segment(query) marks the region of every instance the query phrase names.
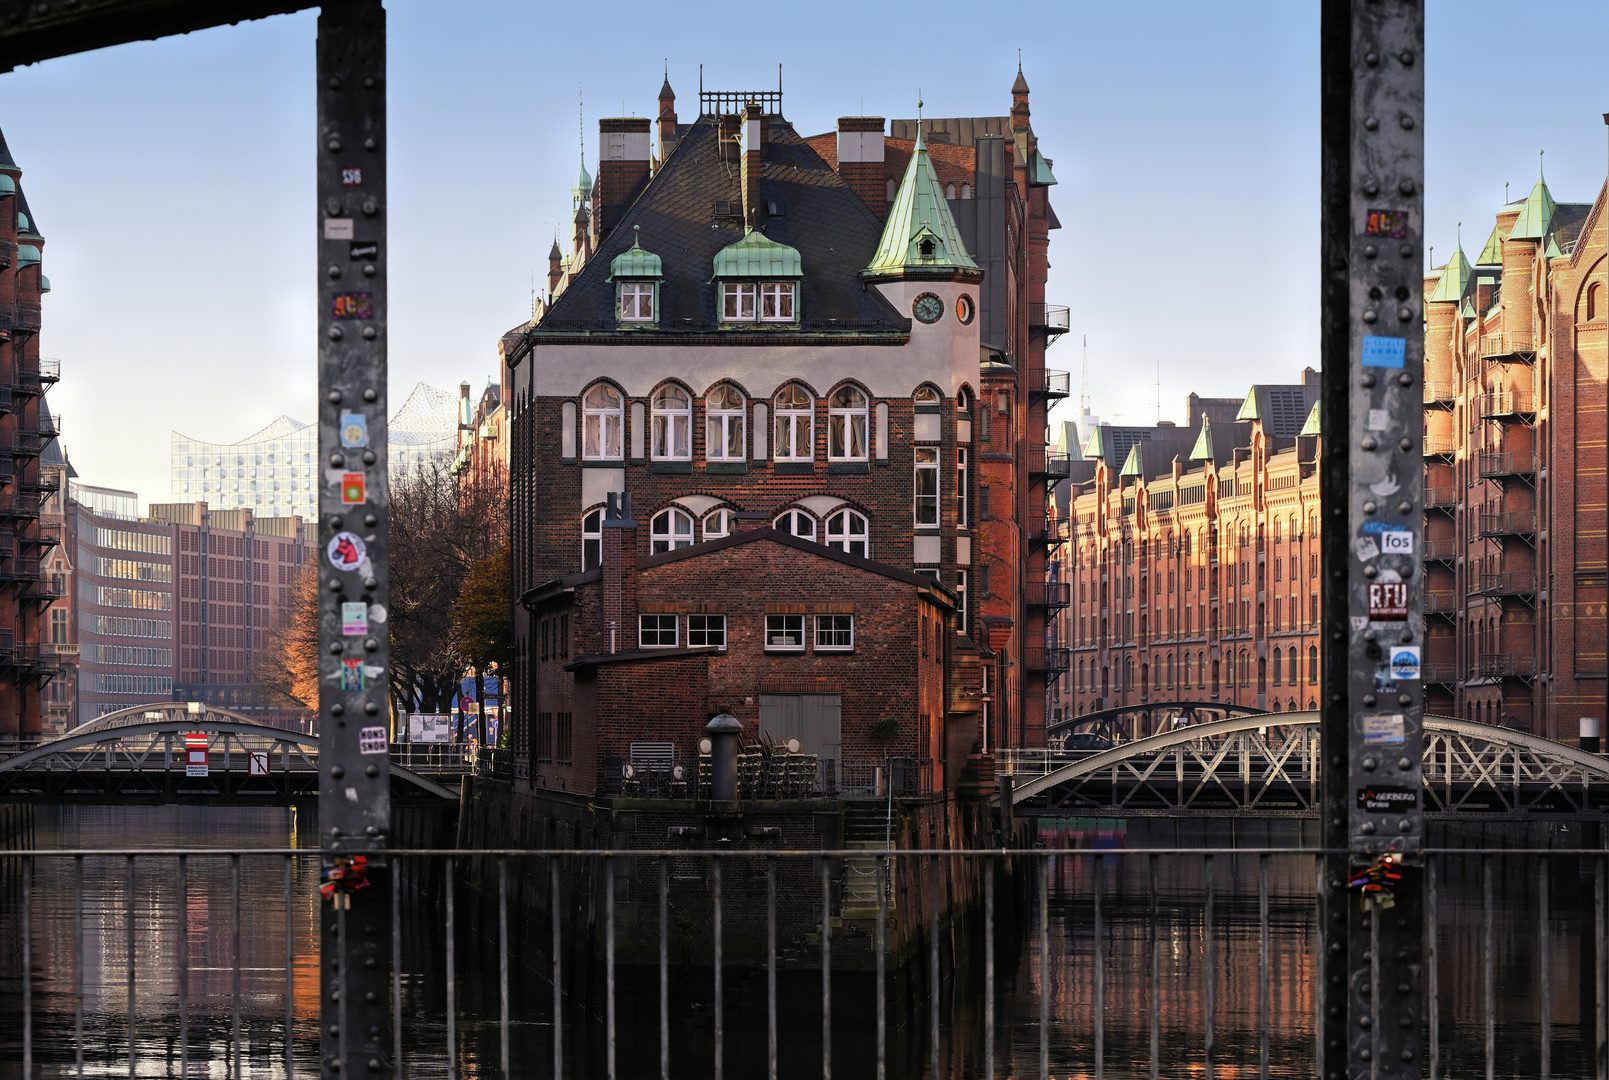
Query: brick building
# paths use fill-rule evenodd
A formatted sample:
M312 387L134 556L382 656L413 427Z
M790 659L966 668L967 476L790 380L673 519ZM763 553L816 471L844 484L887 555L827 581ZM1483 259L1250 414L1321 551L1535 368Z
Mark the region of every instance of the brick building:
M1557 203L1540 174L1528 196L1499 208L1490 234L1472 263L1459 244L1448 262L1426 276L1425 454L1427 472L1426 569L1427 652L1425 670L1428 711L1517 727L1555 739L1574 740L1582 717L1605 718L1606 664L1605 634L1609 581L1605 547L1606 329L1605 196L1601 190L1593 203Z
M0 606L0 745L36 742L43 732L43 692L59 671L58 658L39 649L47 634L44 613L56 599L51 577L42 576L41 563L61 542L61 530L41 524L41 502L50 494L51 472L40 468L40 454L57 435L57 425L44 404L44 394L60 375L57 361L40 358L41 296L51 288L42 270L43 239L21 186L21 171L0 134L0 520L0 584L6 586L11 602Z
M1061 611L1051 642L1066 673L1052 689L1052 708L1069 717L1109 708L1179 701L1208 701L1278 711L1316 708L1319 695L1318 506L1318 375L1309 368L1298 385L1254 385L1243 400L1188 398L1193 426L1093 427L1059 508L1061 519L1049 529L1054 564L1048 600Z

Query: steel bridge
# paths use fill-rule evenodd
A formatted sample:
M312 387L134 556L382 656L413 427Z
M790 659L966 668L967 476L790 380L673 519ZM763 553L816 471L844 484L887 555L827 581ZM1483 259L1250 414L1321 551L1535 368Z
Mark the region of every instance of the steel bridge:
M163 804L217 805L313 803L319 795L319 737L265 725L228 710L212 709L205 714L191 713L186 702L123 709L84 724L62 737L0 762L0 801L39 803ZM402 743L391 756L391 794L402 805L439 805L459 800L459 792L440 782L470 770L474 764L467 754L420 746L418 772L397 763L414 749Z
M1140 739L1185 724L1196 724L1253 715L1264 715L1266 711L1246 706L1214 701L1171 701L1123 705L1053 721L1046 726L1047 739L1053 744L1074 732L1090 732L1115 741Z
M1321 762L1318 712L1258 714L1180 727L1092 754L1057 750L1008 750L997 757L997 770L1012 775L1015 813L1028 815L1316 817L1320 800ZM1527 818L1609 811L1609 759L1530 734L1450 718L1426 716L1422 760L1422 807L1433 816L1492 815ZM1394 776L1411 776L1414 762L1382 742L1373 757L1379 797L1404 799L1405 783Z

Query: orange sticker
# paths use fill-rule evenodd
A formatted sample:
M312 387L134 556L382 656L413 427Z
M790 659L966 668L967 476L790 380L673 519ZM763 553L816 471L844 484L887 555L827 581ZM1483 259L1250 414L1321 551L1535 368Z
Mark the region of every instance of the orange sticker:
M342 504L362 504L365 500L365 476L361 473L344 473L342 481Z

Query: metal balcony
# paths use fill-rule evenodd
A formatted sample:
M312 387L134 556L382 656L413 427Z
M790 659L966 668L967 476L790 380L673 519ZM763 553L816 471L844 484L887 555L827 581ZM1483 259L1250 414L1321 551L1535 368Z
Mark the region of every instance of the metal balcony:
M1478 455L1478 468L1479 476L1484 479L1500 479L1513 476L1520 477L1534 475L1536 468L1534 457L1531 453L1495 452L1484 452Z
M1066 519L1051 519L1047 518L1039 529L1030 531L1028 537L1030 545L1050 548L1068 542L1070 533L1070 525Z
M1536 574L1532 571L1510 571L1494 574L1481 574L1475 594L1486 596L1533 596L1536 591Z
M12 265L13 246L12 242L7 239L0 239L0 269L8 268Z
M37 431L42 440L46 440L59 437L61 431L62 417L58 414L52 415L43 415L39 417Z
M1451 486L1426 487L1425 494L1425 504L1428 509L1454 509L1458 502L1458 488Z
M1449 457L1455 452L1455 442L1452 436L1438 435L1425 435L1422 439L1422 453L1424 457Z
M1043 648L1029 647L1024 650L1024 666L1030 673L1042 673L1048 675L1055 675L1067 672L1070 668L1071 660L1071 649L1063 647Z
M1051 370L1044 370L1042 384L1029 392L1032 398L1057 400L1064 399L1070 396L1070 373L1066 371Z
M1424 557L1426 561L1450 563L1455 562L1461 546L1457 539L1430 539L1423 542Z
M1459 600L1455 593L1448 591L1434 591L1425 593L1423 597L1423 610L1425 614L1448 615L1455 614L1459 608Z
M1482 360L1494 363L1508 363L1513 362L1528 363L1534 360L1535 352L1533 336L1528 332L1490 334L1480 340L1480 356Z
M1045 449L1042 466L1037 456L1030 457L1030 478L1035 481L1046 480L1052 487L1057 482L1068 477L1071 471L1070 459L1069 455Z
M1480 514L1478 534L1481 538L1511 536L1533 536L1538 525L1535 511L1511 511L1511 512L1491 514L1486 513Z
M40 330L42 322L41 307L37 304L27 304L19 303L15 310L12 332L20 334L37 334Z
M63 524L54 522L50 523L40 522L32 533L23 535L18 538L24 546L43 547L59 546L63 539Z
M1066 582L1028 582L1024 589L1025 605L1031 608L1066 608L1070 602L1070 584Z
M1481 677L1508 677L1528 679L1534 678L1537 672L1537 665L1534 657L1509 653L1498 654L1484 654L1479 657L1478 670Z
M12 340L12 333L15 320L13 313L8 311L0 311L0 342L8 342Z
M40 470L36 476L23 480L19 485L22 490L41 494L54 493L60 490L61 482L58 473ZM5 464L6 469L12 465L9 459Z
M1449 663L1438 663L1436 664L1423 664L1422 671L1424 682L1445 685L1452 685L1458 682L1456 665Z
M1532 393L1524 391L1503 391L1482 394L1476 400L1477 411L1480 417L1486 420L1501 422L1528 422L1534 418L1535 413Z
M1030 305L1030 329L1044 332L1050 338L1070 331L1070 310L1068 306L1034 303Z
M0 517L27 518L37 518L39 514L40 500L37 495L22 493L16 493L8 496L0 493Z
M1450 380L1427 380L1423 383L1423 401L1425 405L1442 406L1449 406L1456 400L1456 384Z

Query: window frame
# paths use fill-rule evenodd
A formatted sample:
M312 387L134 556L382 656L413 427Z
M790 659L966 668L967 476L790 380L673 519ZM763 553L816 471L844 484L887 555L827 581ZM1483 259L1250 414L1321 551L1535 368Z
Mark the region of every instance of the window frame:
M651 323L655 321L657 308L657 283L647 280L628 280L619 281L617 288L617 318L620 323L633 324ZM626 311L626 301L629 294L634 301L633 308L636 313L628 315ZM642 314L643 302L646 298L647 314Z
M767 613L765 617L764 652L792 652L803 653L805 649L805 618L804 614ZM777 643L774 635L786 635L797 632L797 644ZM797 620L795 632L794 625L789 620Z
M763 323L778 323L785 324L798 322L797 285L792 281L767 281L759 283L759 302L756 309L758 320ZM787 314L766 314L767 302L774 300L778 302L776 306L780 308L784 297Z
M723 652L727 650L727 632L726 615L722 613L702 613L698 614L689 614L687 628L687 647L714 647ZM708 637L713 634L720 636L716 643L709 642ZM694 634L704 635L705 641L694 641ZM706 624L695 630L695 621ZM712 620L718 622L718 628L710 624Z
M773 527L778 527L778 523L787 518L797 515L810 523L811 527L810 534L806 536L799 533L791 527L781 530L789 534L815 543L820 533L820 523L816 517L808 511L798 507L789 507L777 515L773 520Z
M752 323L757 320L759 307L759 294L758 283L753 281L723 281L721 291L721 323ZM743 303L746 298L748 306L748 314L742 314ZM736 307L737 314L728 315L728 307ZM735 300L735 305L729 302Z
M649 459L656 461L690 461L692 457L692 430L693 396L686 388L677 383L667 383L654 390L650 400ZM664 404L672 399L672 395L680 395L683 405Z
M705 457L707 461L742 462L745 458L748 401L745 395L730 383L720 383L705 395L706 439ZM715 395L727 393L736 396L738 405L717 407L714 400ZM734 448L734 427L735 431L735 453Z
M841 507L829 513L821 525L822 542L827 546L851 555L869 559L871 550L869 522L867 516L849 507ZM833 524L841 520L845 527L835 538ZM858 521L862 530L857 534L848 528ZM858 553L851 548L857 543L863 548Z
M732 519L735 512L726 506L707 512L699 522L700 536L704 541L719 539L732 535L735 530ZM711 520L717 520L716 531L712 531Z
M580 451L583 460L624 461L625 395L615 386L606 382L598 382L587 388L581 396L582 432ZM611 394L616 399L613 406L591 404L594 394L600 395ZM608 442L612 442L613 453L609 452ZM595 446L595 452L589 452Z
M681 506L670 506L661 510L650 519L650 555L662 554L692 546L696 542L694 534L695 522L691 513ZM675 530L673 526L680 519L685 519L688 530L684 533ZM670 527L663 531L658 530L658 522L665 520ZM685 542L677 541L685 535ZM665 545L663 549L659 548L661 543Z
M833 390L828 399L828 462L861 462L869 460L869 420L871 397L865 390L855 384L847 384ZM850 394L858 395L860 404L841 404ZM855 454L857 435L860 452Z
M913 527L920 530L938 529L941 525L941 501L940 452L937 446L919 446L913 448ZM923 492L923 483L931 483L932 492ZM931 520L924 520L924 511L930 513Z
M639 613L638 649L663 649L680 647L680 623L679 616L673 613ZM668 624L671 640L668 644L661 641L650 642L647 638L649 634L661 635L666 632L665 620L669 620ZM650 630L650 620L654 622Z
M813 622L813 649L817 652L833 652L838 653L854 651L854 617L852 613L825 613L815 615ZM823 633L832 639L846 632L846 627L839 625L840 621L847 621L847 643L830 639L828 644L823 644Z
M956 487L955 498L957 518L956 527L963 530L969 529L968 509L969 510L967 493L969 468L968 447L956 447Z
M604 511L601 506L584 514L581 527L582 551L582 571L585 572L601 566L601 530ZM589 562L589 543L597 545L591 553L592 558Z
M814 420L816 409L816 397L805 387L796 381L785 384L772 398L773 418L773 434L772 459L779 462L812 462L814 458ZM783 394L795 389L803 393L808 401L804 405L784 404L781 399ZM805 452L799 453L801 442ZM782 437L785 429L788 437Z

